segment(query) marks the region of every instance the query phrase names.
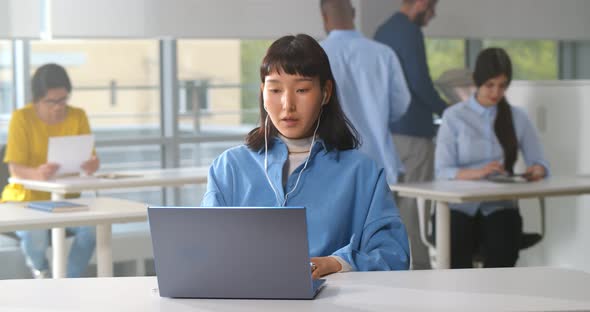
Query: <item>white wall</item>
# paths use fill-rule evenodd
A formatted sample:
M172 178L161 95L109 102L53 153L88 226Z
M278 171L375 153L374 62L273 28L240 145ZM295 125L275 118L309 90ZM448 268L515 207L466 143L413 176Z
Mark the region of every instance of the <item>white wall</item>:
M440 37L471 38L557 39L586 40L590 38L590 1L582 0L440 0L437 6L437 16L425 30L426 35ZM372 37L378 26L400 7L401 0L371 0L361 2L362 18L362 29L365 34Z
M564 175L590 175L590 126L587 119L590 114L590 79L581 81L566 81L534 82L516 81L510 86L507 96L511 104L525 108L532 122L537 126L546 156L551 166L551 174L555 176ZM541 244L521 253L520 265L539 265L575 268L590 272L590 251L587 247L590 241L590 195L553 198L548 198L546 220L547 229L545 237ZM535 231L539 229L538 201L528 200L521 205L526 230Z
M2 0L0 3L0 38L12 38L16 37L23 38L38 38L40 32L41 8L40 10L39 0Z
M55 38L99 38L103 37L136 38L152 38L168 36L183 38L276 38L285 34L303 32L319 38L324 36L319 9L319 0L124 0L56 0L48 2L40 0L2 0L0 4L0 37L38 37L41 29L41 7L43 3L50 3L51 28ZM584 0L439 0L437 16L425 30L427 35L443 37L504 38L523 38L570 39L575 40L590 39L590 1ZM357 8L358 28L371 37L379 25L400 7L401 0L352 0Z
M10 2L0 2L0 38L5 38L10 37L12 30L10 12L11 9Z
M319 38L324 35L319 8L319 2L315 0L292 1L286 0L171 0L164 1L156 0L103 0L99 1L61 0L52 2L53 38L106 37L162 37L166 36L200 38L276 38L285 34L306 33Z
M363 32L367 36L372 38L378 27L394 13L399 10L402 0L372 0L368 1L361 1L360 5L357 8L357 14L360 14L360 23L357 24L357 28ZM440 0L445 1L447 0Z
M319 9L319 0L131 0L58 0L51 2L51 26L54 38L99 38L103 37L134 38L153 38L167 36L187 38L275 38L290 33L306 33L319 38L324 36ZM427 35L439 37L557 39L590 40L590 1L584 0L492 0L440 0L437 9L437 16L425 30ZM41 0L0 0L0 37L38 37L41 29ZM358 28L371 37L379 25L400 7L401 0L352 0L357 8Z

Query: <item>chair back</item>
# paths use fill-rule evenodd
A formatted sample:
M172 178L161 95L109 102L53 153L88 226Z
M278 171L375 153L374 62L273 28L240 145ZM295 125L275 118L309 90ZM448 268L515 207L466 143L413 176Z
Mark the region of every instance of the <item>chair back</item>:
M6 145L4 144L0 144L0 194L4 189L4 188L8 183L8 178L10 177L10 173L7 164L4 163L4 158L6 149ZM13 232L7 232L5 233L0 233L1 234L16 240L19 240L18 236Z
M10 173L8 167L8 166L4 161L5 154L6 150L6 145L4 144L0 144L0 193L8 183L8 178L10 177Z

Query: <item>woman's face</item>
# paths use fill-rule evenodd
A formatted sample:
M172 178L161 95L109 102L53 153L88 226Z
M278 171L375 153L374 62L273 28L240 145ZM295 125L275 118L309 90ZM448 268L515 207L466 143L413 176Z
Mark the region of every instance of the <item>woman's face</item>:
M477 99L480 104L484 106L492 106L498 104L500 100L504 97L506 90L508 86L508 79L506 75L501 75L496 77L495 77L488 80L482 85L478 88L477 93Z
M263 102L270 119L279 132L284 136L291 139L296 139L305 138L313 135L320 112L322 103L327 103L331 94L332 89L332 85L330 81L326 82L325 90L322 90L318 76L313 78L296 75L292 75L281 72L273 72L265 77L264 81L261 85L261 89L263 97Z
M67 112L67 107L66 107L69 97L69 93L66 88L52 88L47 91L46 95L37 101L36 104L38 108L38 113L40 118L44 121L50 123L56 123L60 122L64 120Z

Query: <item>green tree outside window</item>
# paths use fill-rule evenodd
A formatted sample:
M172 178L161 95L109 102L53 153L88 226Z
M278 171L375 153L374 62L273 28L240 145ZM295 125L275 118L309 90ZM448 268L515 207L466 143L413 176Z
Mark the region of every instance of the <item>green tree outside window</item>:
M513 79L520 80L554 80L558 79L558 45L556 41L546 40L483 40L483 48L492 47L500 47L505 49L509 55L513 64Z
M241 51L241 83L243 87L241 94L241 103L242 115L241 120L242 124L255 124L258 120L259 91L260 77L260 63L272 41L268 40L242 40L240 45ZM253 110L255 112L247 112Z
M431 38L427 38L425 41L427 60L432 80L438 79L443 72L450 69L463 68L465 67L465 43L463 39L453 39Z

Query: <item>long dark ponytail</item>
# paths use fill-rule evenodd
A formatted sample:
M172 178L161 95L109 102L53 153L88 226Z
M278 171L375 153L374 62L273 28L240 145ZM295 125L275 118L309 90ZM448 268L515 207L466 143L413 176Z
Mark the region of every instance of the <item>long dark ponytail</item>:
M497 114L494 125L494 130L499 142L503 149L504 155L504 169L513 175L514 165L517 159L518 144L513 121L511 108L504 95L497 105ZM505 50L501 48L487 48L479 53L477 60L473 76L475 84L478 88L490 79L503 75L507 76L507 85L509 85L512 78L512 65L509 57Z

